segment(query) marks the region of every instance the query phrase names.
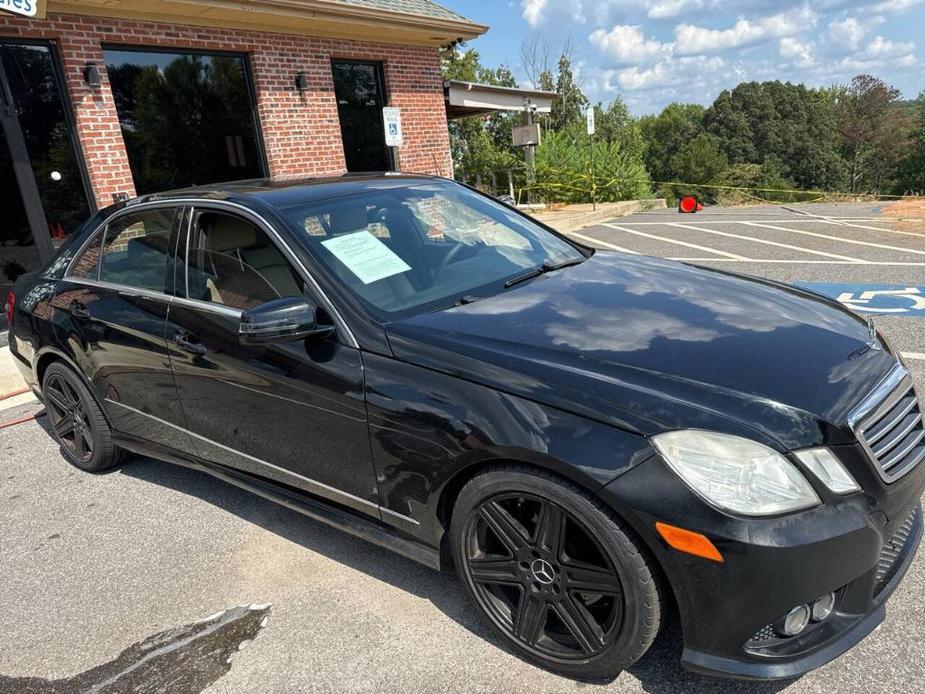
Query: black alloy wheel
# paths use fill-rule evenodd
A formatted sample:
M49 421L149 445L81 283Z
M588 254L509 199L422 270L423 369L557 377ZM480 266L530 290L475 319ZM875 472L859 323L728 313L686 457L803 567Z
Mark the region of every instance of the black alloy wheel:
M581 489L549 472L507 464L477 475L462 488L454 507L450 533L454 560L462 582L491 625L524 656L549 670L581 677L613 676L636 661L650 646L658 630L662 606L659 589L648 560L620 523L597 500Z
M62 375L55 373L48 376L44 388L44 395L52 426L59 441L76 461L85 464L89 463L93 456L94 446L92 431L87 409L75 389Z
M87 472L101 472L114 466L122 459L122 451L113 442L111 429L94 395L78 375L62 362L54 362L48 366L43 376L42 395L56 441L60 444L63 455L70 463Z
M558 659L583 660L601 653L621 625L623 609L623 589L618 575L599 544L572 514L553 502L526 494L497 495L484 502L472 518L467 531L467 569L483 606L496 623L528 647L543 655Z

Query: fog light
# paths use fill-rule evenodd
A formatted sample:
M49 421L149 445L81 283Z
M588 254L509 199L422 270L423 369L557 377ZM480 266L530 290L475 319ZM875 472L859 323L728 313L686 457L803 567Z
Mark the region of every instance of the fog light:
M791 610L784 619L782 630L784 635L789 636L795 636L802 632L807 626L811 616L811 612L809 606L805 604L796 607Z
M835 603L835 594L831 593L817 599L813 604L811 612L812 620L817 622L822 621L829 617L833 611Z

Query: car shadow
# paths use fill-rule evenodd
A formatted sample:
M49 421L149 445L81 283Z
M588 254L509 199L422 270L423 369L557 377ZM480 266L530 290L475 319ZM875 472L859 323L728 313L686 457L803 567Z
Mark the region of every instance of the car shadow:
M475 635L508 652L512 652L502 640L494 634L469 602L453 574L436 572L389 551L340 531L199 471L133 455L112 471L198 498L318 554L427 600L448 617ZM648 653L627 672L639 680L644 690L653 694L687 691L745 694L772 694L791 684L793 680L770 683L755 683L715 679L688 672L680 666L681 642L680 629L676 619L671 619ZM607 685L615 680L588 679L581 682L586 685Z

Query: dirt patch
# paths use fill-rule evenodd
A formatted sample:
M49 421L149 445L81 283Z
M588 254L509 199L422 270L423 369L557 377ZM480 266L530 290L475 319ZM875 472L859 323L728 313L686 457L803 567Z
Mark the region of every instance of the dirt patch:
M896 230L913 232L925 235L925 199L911 199L894 202L883 208L883 216L897 220L894 226Z

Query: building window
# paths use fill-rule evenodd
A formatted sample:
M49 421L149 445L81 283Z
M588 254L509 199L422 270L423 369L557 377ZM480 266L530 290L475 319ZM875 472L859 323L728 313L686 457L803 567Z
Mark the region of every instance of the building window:
M109 48L103 51L137 193L142 194L195 185L260 177L264 175L254 100L246 58L240 55Z

